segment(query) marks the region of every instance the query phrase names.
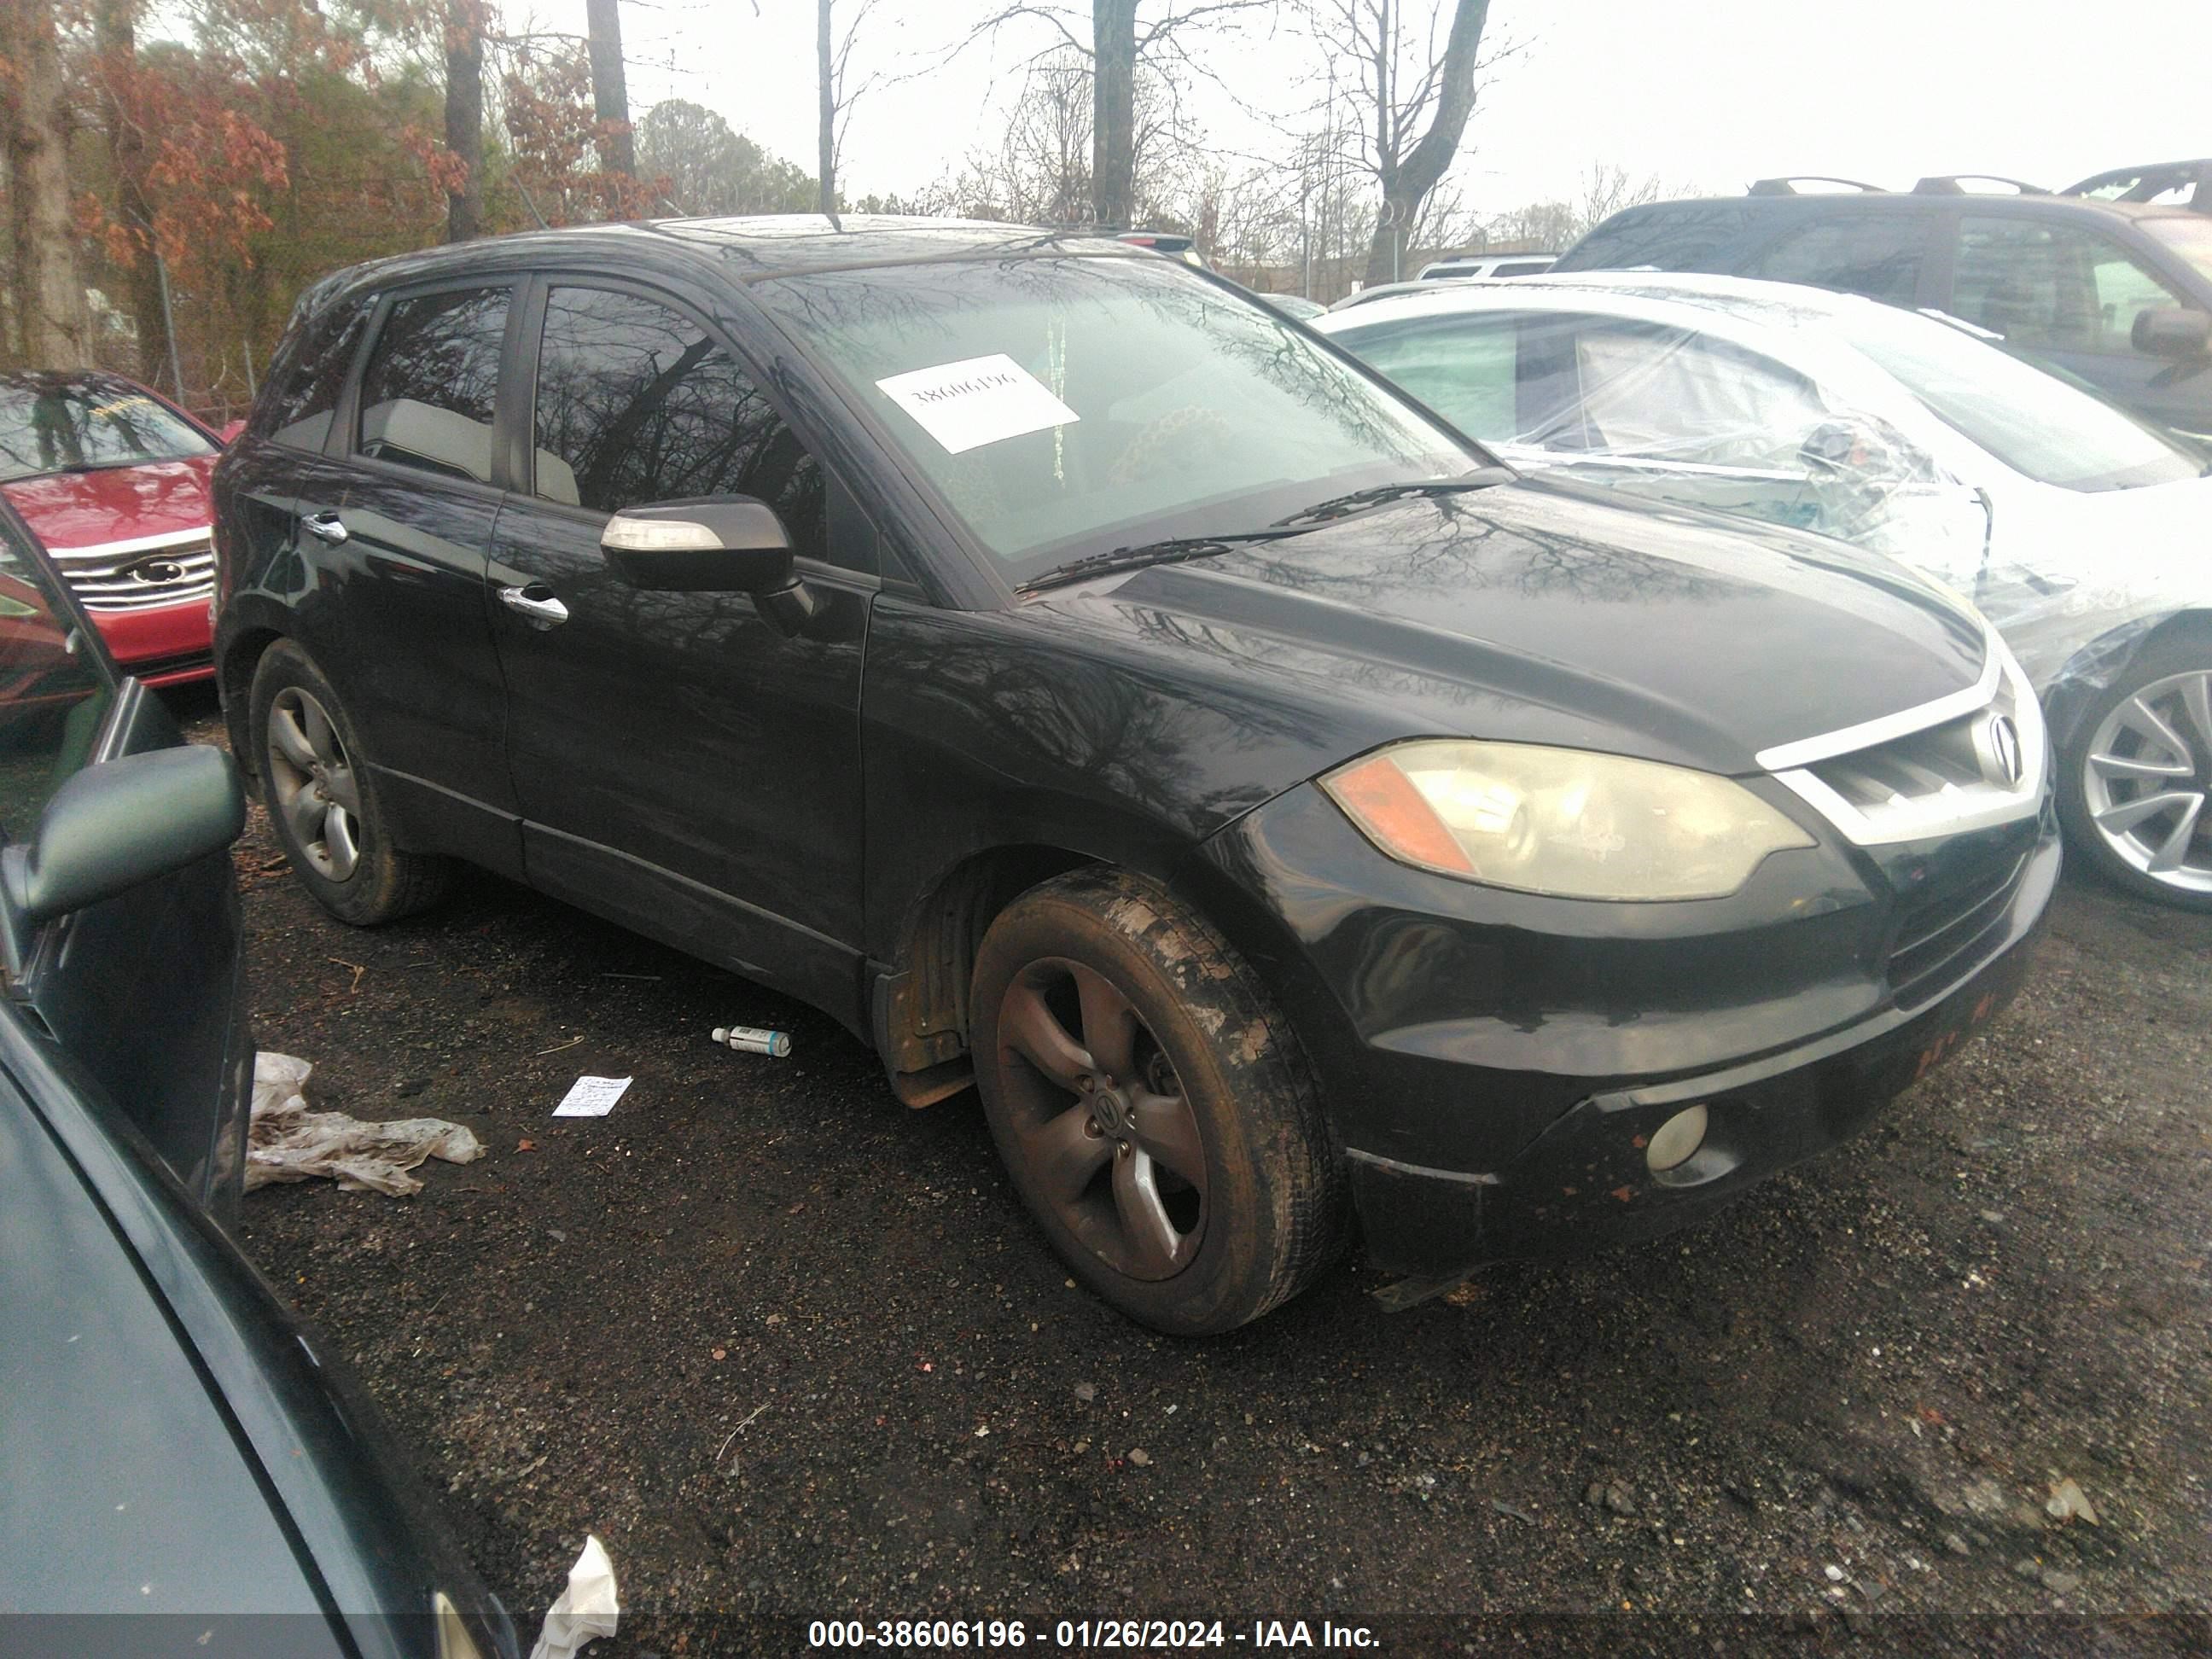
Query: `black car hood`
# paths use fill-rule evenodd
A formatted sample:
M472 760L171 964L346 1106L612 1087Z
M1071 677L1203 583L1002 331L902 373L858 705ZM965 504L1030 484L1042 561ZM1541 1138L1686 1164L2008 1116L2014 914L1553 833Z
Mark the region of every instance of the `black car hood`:
M1257 671L1308 684L1351 742L1426 733L1476 736L1600 749L1739 775L1756 769L1759 751L1907 709L1974 685L1986 665L1986 634L1978 616L1893 563L1830 541L1691 511L1630 507L1582 485L1522 479L1462 495L1407 501L1280 540L1049 594L1049 606L1085 629L1127 631L1135 646L1211 658L1238 678Z

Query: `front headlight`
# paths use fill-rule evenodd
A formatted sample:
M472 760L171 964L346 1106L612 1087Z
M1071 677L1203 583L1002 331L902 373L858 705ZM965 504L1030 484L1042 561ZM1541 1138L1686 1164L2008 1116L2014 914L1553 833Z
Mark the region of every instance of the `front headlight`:
M1322 778L1322 787L1379 848L1393 859L1434 872L1497 886L1558 896L1622 901L1680 900L1723 896L1737 890L1769 853L1816 844L1797 824L1729 778L1683 768L1595 752L1517 744L1435 739L1405 742L1346 765Z

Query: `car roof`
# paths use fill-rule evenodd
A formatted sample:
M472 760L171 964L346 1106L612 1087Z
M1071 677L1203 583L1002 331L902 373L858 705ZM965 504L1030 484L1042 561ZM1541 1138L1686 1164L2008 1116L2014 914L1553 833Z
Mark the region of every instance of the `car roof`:
M953 259L1010 257L1043 252L1125 258L1153 258L1150 250L1103 236L1000 222L902 216L788 214L750 216L676 218L528 231L405 254L349 268L318 285L317 300L365 282L399 283L481 271L505 271L580 256L635 259L657 247L721 261L734 279L748 282L851 268Z
M1801 322L1809 314L1850 314L1881 303L1858 295L1780 282L1717 275L1629 270L1535 274L1504 280L1408 285L1404 291L1381 297L1353 315L1333 310L1322 331L1329 332L1407 317L1505 309L1571 309L1578 297L1603 296L1610 302L1626 300L1654 307L1681 306L1734 315L1759 314L1774 322Z
M2191 210L2172 204L2131 203L2032 189L2008 191L1970 190L1954 185L1948 189L1923 188L1899 191L1869 188L1812 191L1749 191L1741 195L1695 197L1645 204L1625 209L1602 222L1607 224L1632 217L1640 220L1689 210L1734 209L1764 216L1816 216L1839 210L1854 211L1910 209L1926 210L1960 204L2070 216L2086 215L2130 221L2166 216L2188 216Z

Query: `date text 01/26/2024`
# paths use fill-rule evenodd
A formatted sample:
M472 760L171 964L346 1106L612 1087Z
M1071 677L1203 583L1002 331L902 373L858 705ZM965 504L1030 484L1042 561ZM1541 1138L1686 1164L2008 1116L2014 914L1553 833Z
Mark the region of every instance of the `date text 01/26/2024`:
M964 1650L990 1654L1036 1648L1043 1651L1177 1651L1242 1647L1255 1650L1304 1649L1376 1650L1381 1644L1376 1634L1364 1626L1298 1620L1253 1620L1244 1626L1217 1620L1082 1619L1032 1622L1018 1619L940 1620L813 1620L806 1627L810 1649Z

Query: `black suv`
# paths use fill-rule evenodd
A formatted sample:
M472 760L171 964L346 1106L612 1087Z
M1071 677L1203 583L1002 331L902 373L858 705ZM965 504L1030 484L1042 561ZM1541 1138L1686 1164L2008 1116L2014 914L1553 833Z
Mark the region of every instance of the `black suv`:
M372 924L428 902L455 858L485 866L819 1005L876 1048L900 1097L922 1106L975 1085L1016 1185L1051 1242L1103 1296L1164 1330L1216 1332L1266 1312L1330 1259L1355 1211L1377 1263L1439 1288L1486 1256L1650 1234L1848 1134L2004 1000L2057 872L2041 721L2015 666L1978 617L1900 571L1822 540L1620 506L1602 494L1520 480L1334 349L1215 277L1116 241L941 221L801 218L579 228L453 247L343 273L303 301L248 427L216 471L220 678L237 754L250 757L297 875L334 915Z
M2212 161L2106 173L2055 194L2010 181L1948 177L1925 179L1904 193L1842 179L1761 179L1745 198L1689 199L1629 208L1600 223L1559 260L1555 272L1642 268L1741 275L1846 290L1906 307L1937 310L2002 336L2008 347L2066 371L2145 417L2192 435L2212 434ZM1844 187L1802 191L1809 184Z

